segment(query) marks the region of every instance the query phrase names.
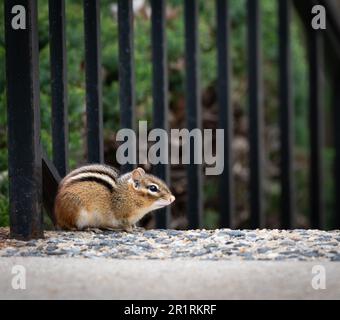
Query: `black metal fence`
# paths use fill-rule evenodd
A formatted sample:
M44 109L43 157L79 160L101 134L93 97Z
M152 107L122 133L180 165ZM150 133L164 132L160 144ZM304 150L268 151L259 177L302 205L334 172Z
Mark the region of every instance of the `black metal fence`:
M42 203L51 214L59 179L68 172L68 139L65 20L65 0L49 0L52 96L52 122L53 161L49 161L41 148L40 135L39 85L37 7L37 0L5 0L6 65L7 77L8 128L11 236L26 239L43 236L42 217ZM295 211L293 161L292 155L294 146L292 125L293 117L290 36L290 24L293 7L298 11L305 26L305 31L308 39L310 130L311 165L310 170L310 226L322 228L324 224L322 169L322 135L323 89L322 76L326 69L325 60L330 67L327 75L332 83L334 116L334 137L336 152L334 171L336 205L334 227L340 227L340 47L340 25L334 1L291 0L278 0L279 71L281 147L281 183L282 187L281 228L295 227ZM263 160L264 153L262 137L263 125L263 100L261 54L261 23L260 0L247 0L247 7L248 39L247 37L249 82L250 204L251 227L264 227L263 182ZM216 0L217 48L217 88L219 108L219 127L225 131L225 156L224 171L220 177L220 223L222 227L230 227L234 212L232 168L232 110L230 101L231 61L229 52L230 26L228 0ZM100 34L100 1L83 0L84 9L87 135L88 162L103 162L102 109ZM119 65L121 127L135 129L135 115L133 41L133 0L118 0ZM151 24L153 75L154 127L168 128L168 109L167 51L165 29L165 16L166 0L151 0L152 19ZM198 32L198 0L184 0L186 75L186 105L188 130L201 127ZM192 164L187 166L188 190L187 212L190 229L201 226L203 213L202 172L200 165ZM311 27L311 7L316 4L324 5L327 11L327 29L316 31ZM16 5L24 6L26 13L27 29L14 29L11 24L13 16L12 8ZM169 165L156 165L155 174L169 182ZM169 209L164 209L166 214L156 216L158 227L166 227L169 222ZM125 171L132 167L126 166Z

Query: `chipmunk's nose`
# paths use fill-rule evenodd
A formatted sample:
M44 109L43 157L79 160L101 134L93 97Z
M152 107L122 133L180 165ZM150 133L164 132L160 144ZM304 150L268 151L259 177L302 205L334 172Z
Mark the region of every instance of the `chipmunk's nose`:
M175 196L171 195L169 199L170 204L171 203L175 201Z

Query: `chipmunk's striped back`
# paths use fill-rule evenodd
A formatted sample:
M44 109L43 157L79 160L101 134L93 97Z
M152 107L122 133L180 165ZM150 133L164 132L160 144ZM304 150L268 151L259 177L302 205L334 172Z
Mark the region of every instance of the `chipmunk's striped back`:
M67 175L61 182L61 187L69 186L71 184L84 181L92 181L100 184L108 188L111 192L116 186L116 181L120 173L115 169L109 166L100 164L90 164L92 165L87 165L74 170Z

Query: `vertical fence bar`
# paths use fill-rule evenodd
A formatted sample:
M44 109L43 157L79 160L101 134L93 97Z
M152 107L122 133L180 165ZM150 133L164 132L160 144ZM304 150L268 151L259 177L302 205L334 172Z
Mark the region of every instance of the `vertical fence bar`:
M258 0L247 0L248 28L248 67L249 107L249 136L250 150L249 154L250 170L250 224L252 228L264 227L263 188L263 136L263 115L262 106L263 94L261 68L261 64L260 37L261 33L260 26L260 9Z
M294 202L293 155L293 116L292 93L291 62L291 42L290 33L291 11L291 0L278 0L279 20L279 79L280 97L279 101L280 115L280 124L281 132L280 136L281 144L281 221L281 227L286 229L291 228L295 225Z
M152 54L153 76L153 128L162 128L168 132L168 85L166 41L165 27L166 21L166 0L151 0L152 16L152 26L151 30L152 42ZM168 206L160 210L156 215L157 228L166 228L170 218L170 207ZM169 165L163 164L156 164L153 169L155 175L160 177L169 185L170 178Z
M102 98L101 58L100 31L100 0L84 0L84 20L85 42L85 57L86 79L86 103L87 125L87 142L88 162L103 162L103 123Z
M134 94L135 86L134 61L133 54L133 11L132 0L118 0L118 22L119 44L119 72L120 94L119 96L120 100L120 119L121 127L124 128L135 129L135 92ZM132 170L134 168L134 164L127 164L122 166L122 171L125 172Z
M39 54L38 43L37 10L37 1L6 0L4 4L5 26L6 65L7 85L8 138L9 166L10 227L11 236L20 239L38 238L43 236L42 217L42 164L40 140L39 80L39 65L38 58ZM26 18L24 22L18 23L18 19L12 19L22 11Z
M230 24L228 4L228 0L216 0L217 34L217 67L218 77L217 86L219 113L219 128L224 129L224 170L220 177L219 191L220 195L220 217L221 227L231 227L234 209L233 195L232 156L232 147L233 123L232 119L233 115L230 94L231 71L229 45L230 37Z
M198 30L198 1L194 0L185 0L184 5L185 33L186 76L185 84L186 90L187 125L188 131L190 131L196 128L201 128L201 110L200 95L199 72L199 53ZM191 140L190 147L190 164L187 165L188 187L187 189L188 193L187 207L189 223L189 228L197 228L201 226L202 222L203 207L202 198L202 179L201 164L194 164L194 157L195 147Z
M51 83L52 105L52 134L53 156L53 162L61 176L65 176L68 170L68 119L67 96L67 72L66 49L65 26L65 1L63 0L57 1L49 0L49 21L50 43L50 53Z
M322 74L323 70L323 42L322 33L314 30L310 29L308 36L308 50L309 72L309 119L310 141L310 192L311 228L322 228L324 224L324 206L323 183L323 164L322 160L323 140L323 114L322 110L323 102L322 104L323 98L322 94L323 88Z
M334 173L335 193L334 197L335 201L335 209L333 223L332 227L335 229L340 229L340 73L338 69L336 73L332 79L332 99L334 131L335 156L334 163Z

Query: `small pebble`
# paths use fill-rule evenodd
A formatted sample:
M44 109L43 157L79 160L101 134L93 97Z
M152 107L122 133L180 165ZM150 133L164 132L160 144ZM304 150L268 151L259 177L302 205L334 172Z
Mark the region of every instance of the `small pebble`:
M340 254L337 254L331 257L331 261L340 261Z
M245 235L246 234L242 231L238 230L231 230L227 232L228 235L232 237L241 237Z
M257 249L257 251L260 255L261 254L265 253L270 250L270 248L266 247L261 247Z

